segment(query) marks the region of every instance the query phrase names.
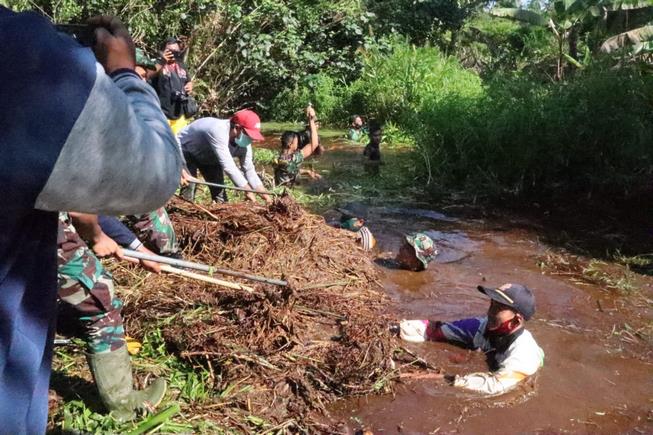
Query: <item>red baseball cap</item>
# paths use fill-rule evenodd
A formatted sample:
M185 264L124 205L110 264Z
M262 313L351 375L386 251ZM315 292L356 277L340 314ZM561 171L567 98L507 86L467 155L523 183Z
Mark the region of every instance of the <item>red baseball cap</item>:
M239 125L244 128L246 134L253 140L264 140L264 136L260 133L261 124L259 116L253 111L245 109L235 113L232 117L231 120L232 123Z

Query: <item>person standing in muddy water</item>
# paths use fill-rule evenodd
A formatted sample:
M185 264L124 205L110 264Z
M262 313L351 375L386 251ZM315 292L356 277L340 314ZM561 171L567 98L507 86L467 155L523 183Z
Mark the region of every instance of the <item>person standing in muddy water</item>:
M380 170L380 165L382 164L380 146L382 141L383 135L382 127L374 122L370 122L369 133L369 143L364 147L363 155L366 159L364 164L366 173L370 175L378 175Z
M378 124L371 122L369 130L369 141L365 148L363 152L363 156L368 158L369 161L381 161L381 156L380 147L382 139L383 133L382 127Z
M291 131L284 132L281 137L281 152L274 165L275 182L276 186L283 185L293 186L300 174L305 174L314 179L320 178L319 174L314 173L314 171L302 170L301 166L305 159L310 156L319 149L319 139L317 131L317 119L315 111L310 104L306 109L306 115L310 133L308 137L311 142L303 147L300 146L301 135Z
M347 134L348 139L355 142L359 142L363 140L368 133L367 127L364 124L362 118L356 114L351 116L350 127Z
M533 375L543 366L544 352L537 344L530 332L525 329L525 322L532 318L535 311L535 300L531 290L522 285L509 283L497 288L478 286L478 290L490 298L490 305L486 317L469 318L452 322L447 322L424 320L402 320L399 324L399 334L402 339L412 342L432 341L453 343L468 348L481 351L486 354L490 371L464 375L430 374L406 374L405 377L416 379L443 379L457 387L489 395L502 394L509 391L529 376Z
M235 113L231 119L219 119L210 117L197 119L182 130L177 137L181 146L188 171L192 177L196 177L198 170L208 183L224 184L224 171L237 187L256 190L266 203L271 204L273 199L266 193L262 182L256 172L253 160L252 142L265 140L260 131L261 125L259 116L255 112L246 109ZM210 186L211 198L217 202L228 202L225 189L218 187ZM194 202L195 192L195 183L191 183L181 188L181 197ZM255 202L257 197L252 193L247 191L246 196L247 200ZM234 157L239 159L242 170L237 167Z
M296 133L298 137L298 149L302 149L306 147L311 145L312 141L312 132L309 120L307 120L303 130ZM325 149L321 142L319 135L320 125L319 121L316 116L315 125L318 132L317 139L318 144L316 149L312 153L312 155L317 156L324 154ZM312 104L309 103L309 106L312 107Z

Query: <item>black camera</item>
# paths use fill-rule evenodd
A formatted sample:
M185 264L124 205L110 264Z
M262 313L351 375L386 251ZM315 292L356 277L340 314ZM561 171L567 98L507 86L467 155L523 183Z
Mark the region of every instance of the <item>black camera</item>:
M180 103L184 103L188 101L189 97L187 93L182 91L176 91L173 95L174 102L175 101L180 102Z
M95 43L95 38L94 29L88 25L82 24L54 24L56 30L60 32L66 33L83 46L88 47L92 47Z
M182 62L183 60L183 51L171 50L173 54L174 58L176 62Z

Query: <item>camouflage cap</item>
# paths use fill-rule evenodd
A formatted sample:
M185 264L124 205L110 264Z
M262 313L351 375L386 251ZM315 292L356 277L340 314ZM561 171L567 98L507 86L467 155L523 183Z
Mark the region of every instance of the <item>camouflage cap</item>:
M136 56L135 63L138 66L140 66L151 69L155 68L156 62L156 61L148 57L142 49L138 48L136 48L135 52Z
M437 255L438 251L432 239L425 234L421 233L414 233L412 234L406 235L406 241L414 248L416 256L422 263L425 270L428 265Z

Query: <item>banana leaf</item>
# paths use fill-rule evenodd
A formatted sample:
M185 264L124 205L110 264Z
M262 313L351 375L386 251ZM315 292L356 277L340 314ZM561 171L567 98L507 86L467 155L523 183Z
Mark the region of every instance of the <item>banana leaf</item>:
M611 53L631 45L636 48L641 45L651 41L653 41L653 25L649 25L642 27L618 34L605 40L601 46L601 51L607 53Z
M496 8L489 11L489 14L493 16L512 19L518 21L540 26L546 26L548 22L546 17L536 12L529 10L518 8Z

